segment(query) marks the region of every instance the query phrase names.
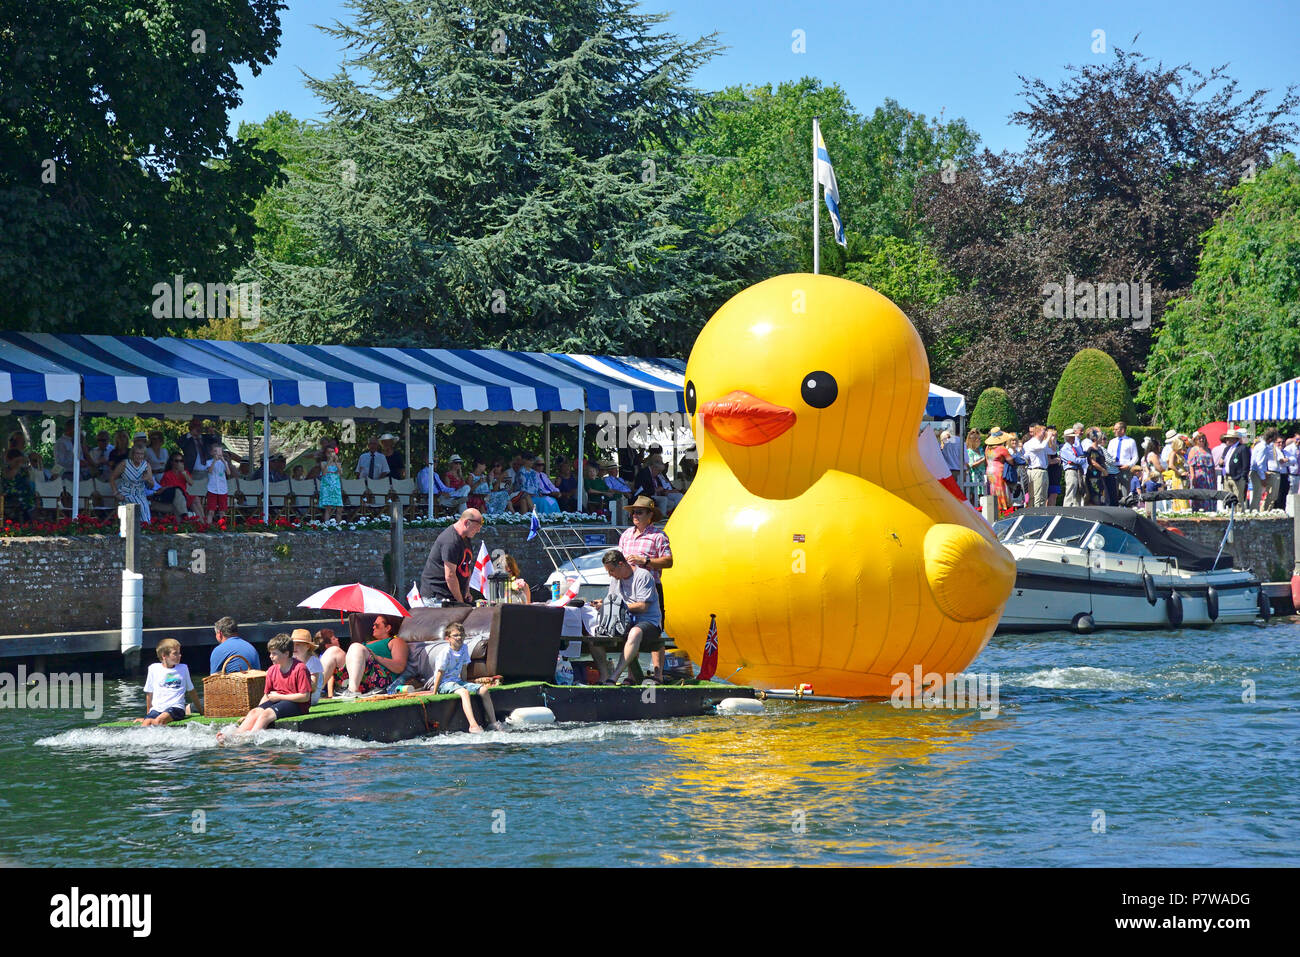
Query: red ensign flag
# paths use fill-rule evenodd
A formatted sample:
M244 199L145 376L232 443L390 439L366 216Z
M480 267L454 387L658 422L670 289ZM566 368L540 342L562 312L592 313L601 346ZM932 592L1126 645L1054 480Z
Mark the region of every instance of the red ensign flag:
M718 653L718 635L716 623L716 615L711 614L711 619L705 646L700 670L698 676L698 680L710 680L714 675L717 667Z

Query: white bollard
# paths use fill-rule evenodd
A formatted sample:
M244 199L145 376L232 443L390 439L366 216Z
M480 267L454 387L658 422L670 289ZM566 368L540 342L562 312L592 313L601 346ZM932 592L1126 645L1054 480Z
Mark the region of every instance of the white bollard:
M121 650L123 654L140 649L142 644L143 599L143 574L134 572L123 571L122 592Z

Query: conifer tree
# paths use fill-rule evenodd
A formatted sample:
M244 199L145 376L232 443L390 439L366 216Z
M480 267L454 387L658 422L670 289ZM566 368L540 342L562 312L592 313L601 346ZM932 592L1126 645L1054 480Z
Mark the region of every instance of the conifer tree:
M314 156L291 170L285 201L316 249L291 261L263 257L252 264L263 284L267 338L683 355L709 313L742 286L765 275L764 250L773 237L753 222L714 230L685 165L693 161L670 148L706 118L689 76L718 49L713 36L686 43L656 30L665 16L642 14L624 0L479 0L473 4L403 0L353 0L354 19L326 30L350 51L338 75L307 81L327 107L327 123L314 137Z

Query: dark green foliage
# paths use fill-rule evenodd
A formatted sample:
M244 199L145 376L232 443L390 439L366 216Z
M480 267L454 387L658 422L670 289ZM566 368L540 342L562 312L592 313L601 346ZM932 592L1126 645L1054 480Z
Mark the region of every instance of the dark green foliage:
M1185 429L1226 417L1229 402L1300 375L1300 167L1292 154L1282 154L1273 165L1231 191L1234 203L1206 234L1196 279L1188 296L1172 304L1163 321L1146 370L1142 376L1139 395L1161 419Z
M1010 398L1005 390L997 387L986 388L980 395L970 418L969 429L976 429L985 434L994 426L998 426L1004 431L1020 431L1019 421Z
M1044 414L1052 381L1071 355L1085 345L1105 350L1128 374L1143 367L1166 303L1191 287L1202 235L1230 201L1226 191L1253 170L1264 171L1272 154L1296 137L1296 96L1290 88L1268 106L1266 90L1243 96L1221 67L1204 75L1186 65L1169 67L1119 50L1112 59L1071 70L1055 88L1039 80L1025 80L1025 109L1012 117L1029 132L1028 150L1019 154L982 154L949 183L932 174L918 183L919 206L941 264L956 278L957 292L910 315L927 342L950 341L956 348L932 350L932 378L970 395L988 384L1006 386L1020 410L1035 418ZM1070 277L1090 283L1150 282L1150 320L1133 310L1080 311L1067 318L1045 318L1044 301L1049 283L1065 285ZM1240 341L1253 343L1264 326L1256 320Z
M1090 348L1079 351L1065 366L1052 397L1048 421L1064 428L1080 420L1085 426L1098 425L1106 429L1118 421L1133 423L1136 417L1131 394L1122 371L1112 358L1099 350Z
M290 168L277 219L302 232L285 247L261 246L248 275L263 282L264 338L308 342L330 341L646 354L684 354L707 316L733 293L767 274L773 231L750 221L715 230L689 168L701 160L675 151L704 117L689 78L718 48L712 36L686 43L657 30L665 16L642 14L624 0L580 0L476 3L353 0L354 18L327 30L349 50L341 71L331 78L307 80L330 116Z
M5 288L0 325L25 330L163 334L185 324L152 316L153 286L180 273L193 282L230 282L252 244L252 202L276 177L277 158L228 135L228 113L240 100L234 65L248 66L256 76L280 44L279 0L190 0L148 5L126 0L22 6L7 2L0 14L0 287Z

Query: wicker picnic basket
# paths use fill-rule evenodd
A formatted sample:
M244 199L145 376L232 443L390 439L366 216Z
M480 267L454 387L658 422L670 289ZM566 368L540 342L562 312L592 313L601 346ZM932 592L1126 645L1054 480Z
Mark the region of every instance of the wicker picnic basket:
M249 710L260 702L265 690L266 672L259 670L247 670L238 672L213 674L203 679L203 714L210 717L243 717ZM248 665L248 661L238 654L229 656L223 666L236 658Z

